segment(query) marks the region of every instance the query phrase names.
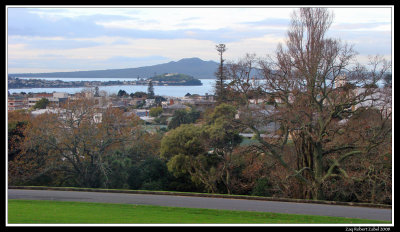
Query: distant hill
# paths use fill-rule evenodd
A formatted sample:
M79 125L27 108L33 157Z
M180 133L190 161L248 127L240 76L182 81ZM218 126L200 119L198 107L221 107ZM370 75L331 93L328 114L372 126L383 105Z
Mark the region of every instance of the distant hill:
M8 74L9 77L57 77L80 78L137 78L137 77L146 79L158 75L166 73L183 73L192 76L197 79L213 79L215 78L214 74L218 67L218 63L213 61L204 61L198 58L185 58L178 61L172 61L167 63L156 65L134 68L101 70L85 71L64 72L42 73L30 73L12 74Z

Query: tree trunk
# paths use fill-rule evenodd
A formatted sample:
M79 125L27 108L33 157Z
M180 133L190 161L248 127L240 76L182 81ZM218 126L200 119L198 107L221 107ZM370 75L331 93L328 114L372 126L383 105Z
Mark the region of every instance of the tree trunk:
M323 182L322 181L324 170L322 156L322 144L317 142L314 146L314 152L313 156L314 160L314 181L313 185L314 189L314 194L313 199L316 200L323 200L324 198L323 194L322 187Z

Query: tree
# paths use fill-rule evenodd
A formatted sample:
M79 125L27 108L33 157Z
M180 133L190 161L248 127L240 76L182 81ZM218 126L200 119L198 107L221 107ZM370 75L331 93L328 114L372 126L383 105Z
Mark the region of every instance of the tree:
M13 161L15 157L19 155L21 151L22 148L25 135L25 131L27 127L31 120L29 113L23 110L14 110L16 111L12 111L8 112L8 128L7 126L8 132L8 145L8 161Z
M261 97L261 91L257 82L256 81L254 76L251 76L255 67L257 64L257 59L255 54L246 54L244 58L241 59L237 62L231 62L227 64L226 72L226 76L230 79L230 83L228 85L230 91L226 91L226 96L229 96L230 99L235 98L236 102L241 105L246 104L252 99L254 100ZM237 95L238 92L241 95Z
M222 103L215 108L213 113L208 117L207 124L203 126L203 135L206 137L205 142L208 148L208 150L218 158L218 164L215 175L217 174L218 180L222 181L225 186L227 193L231 195L232 189L231 178L233 169L232 154L235 147L241 143L242 139L239 134L240 129L233 123L236 113L236 108L230 105Z
M136 98L134 97L138 98L142 98L147 97L147 93L139 91L138 92L132 93L130 94L131 98Z
M226 70L224 66L224 63L223 54L226 50L226 45L224 44L220 44L216 45L216 50L217 50L220 57L220 64L216 73L215 74L217 78L215 88L215 94L217 102L224 102L226 99L226 90L224 80L225 82L226 78L225 74Z
M99 97L100 96L99 91L99 87L97 86L95 86L94 91L94 97Z
M346 170L346 163L351 159L361 159L365 157L381 143L390 137L391 121L391 95L373 86L379 82L390 68L390 64L379 57L371 57L369 67L353 62L356 54L351 47L335 39L325 38L334 17L325 8L302 8L293 14L285 49L280 43L277 49L275 59L271 58L260 61L258 65L260 70L258 78L263 80L257 86L258 91L262 91L261 100L268 102L273 98L276 104L253 104L248 101L243 101L239 109L241 118L236 122L250 129L258 143L254 148L260 152L273 158L287 173L287 179L294 178L298 181L302 193L301 197L313 199L325 199L324 188L336 181L343 181L351 179ZM361 112L362 107L378 107L382 117L378 120L365 120L363 126L353 123ZM244 88L236 88L236 96L243 96L248 100L251 96L251 92ZM294 146L295 160L285 157L285 151ZM236 78L241 86L245 86L247 78ZM342 82L348 82L357 88L350 88ZM364 130L365 126L371 129L367 134Z
M129 170L132 166L132 161L125 153L125 152L118 150L116 150L116 151L110 154L109 156L105 157L105 163L107 163L107 167L109 171L107 187L113 189L129 188L128 180L130 174Z
M153 107L155 108L151 108L149 113L151 117L157 117L162 114L162 111L163 113L162 107Z
M154 99L155 95L154 93L154 89L152 81L150 80L148 84L147 97L147 98L152 99Z
M166 190L168 187L168 182L170 178L170 174L166 165L163 161L158 158L154 157L146 157L146 159L131 167L130 170L129 183L131 189L135 189L158 190Z
M155 103L157 106L161 106L161 104L163 101L167 101L167 99L161 96L155 96L154 99L155 99Z
M49 100L46 98L41 98L33 107L33 109L46 109L46 108L49 104Z
M173 115L171 120L168 124L168 128L171 129L177 128L178 127L183 124L187 124L194 123L200 116L200 112L196 110L191 109L190 111L184 110L176 110Z
M121 110L114 108L108 108L103 111L99 108L95 108L95 104L94 99L80 99L72 102L67 102L65 106L65 111L60 110L58 114L45 114L37 116L32 122L27 130L24 143L24 150L15 163L15 167L23 167L28 173L32 173L31 178L42 176L51 173L58 173L65 180L58 180L62 182L68 181L71 184L82 187L109 187L112 168L109 162L117 149L123 151L133 143L138 140L138 132L140 128L139 119L135 116L126 116ZM34 169L26 165L28 158L34 160Z
M389 73L385 75L384 78L385 87L392 87L392 75L393 74Z
M128 96L127 92L124 90L119 90L117 96L120 97Z
M232 170L231 155L233 150L241 141L237 128L234 128L231 123L236 113L236 108L226 104L220 104L209 117L206 124L199 125L189 124L183 124L176 128L171 130L162 138L160 153L161 157L167 160L169 169L177 177L184 175L189 175L194 183L203 185L208 192L217 192L219 183L221 183L225 186L226 192L231 193L231 174Z
M184 124L168 132L162 139L160 153L161 157L167 161L168 170L177 178L182 178L188 176L192 182L196 184L199 187L203 187L208 192L217 193L217 184L218 176L216 172L216 156L208 153L208 149L205 145L203 131L201 125L188 124Z

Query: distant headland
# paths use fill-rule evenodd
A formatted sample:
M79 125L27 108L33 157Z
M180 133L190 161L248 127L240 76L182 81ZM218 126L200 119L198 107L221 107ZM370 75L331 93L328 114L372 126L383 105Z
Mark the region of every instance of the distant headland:
M218 67L218 63L214 61L205 61L198 58L185 58L178 61L172 61L167 63L149 66L140 67L136 68L116 69L85 71L62 72L42 73L20 73L8 74L9 78L25 77L56 78L54 77L67 78L98 78L121 79L125 79L130 78L139 80L140 79L147 79L161 74L170 73L179 73L191 76L197 79L213 79L215 78L214 74Z

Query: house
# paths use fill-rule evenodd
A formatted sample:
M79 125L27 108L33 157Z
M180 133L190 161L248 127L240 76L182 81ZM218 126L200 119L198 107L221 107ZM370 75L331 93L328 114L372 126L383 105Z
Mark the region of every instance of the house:
M34 97L32 98L28 98L28 107L32 107L39 101L43 98L45 98L49 100L49 104L52 106L59 107L60 105L60 103L64 102L68 99L67 98L63 98L47 97Z
M215 101L205 100L195 100L193 106L194 104L194 107L198 110L205 112L208 108L211 108L215 106Z
M208 95L207 92L204 96L195 94L194 95L186 96L180 99L180 102L183 104L189 104L195 107L196 109L204 112L205 111L209 108L213 108L214 107L216 102L213 95Z
M55 92L51 94L43 93L35 94L34 97L28 98L28 107L33 107L37 102L43 98L45 98L49 100L50 105L55 107L59 107L61 103L67 101L68 97L68 93L59 92Z
M28 106L28 101L26 97L15 95L17 96L8 96L8 110L11 111L15 110L26 109Z
M143 104L145 102L146 98L142 97L140 98L134 98L130 100L128 104L131 106L137 106Z
M150 117L149 114L149 110L145 109L136 109L132 111L134 112L133 113L137 115L140 119L145 121L149 123L150 123L154 121L154 117Z
M145 102L145 106L144 107L148 108L154 105L155 105L155 99L146 99Z
M68 93L62 92L54 92L53 95L54 98L60 98L58 99L63 98L68 98Z
M177 110L186 110L190 108L190 107L187 106L179 103L176 103L176 104L164 106L163 109L163 114L161 115L169 116L173 115L173 113Z
M134 112L133 113L137 115L138 117L142 117L149 116L149 110L145 109L136 109L132 111Z

